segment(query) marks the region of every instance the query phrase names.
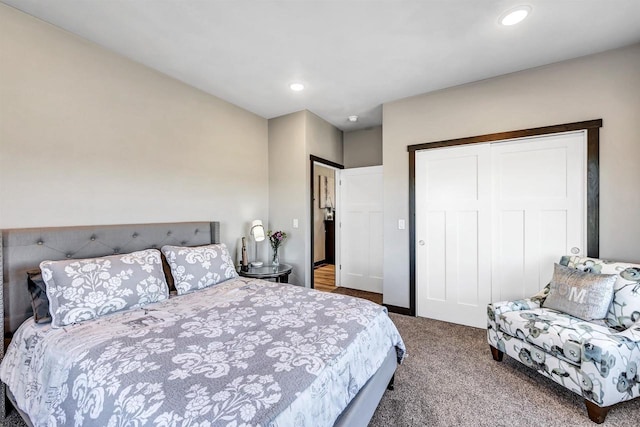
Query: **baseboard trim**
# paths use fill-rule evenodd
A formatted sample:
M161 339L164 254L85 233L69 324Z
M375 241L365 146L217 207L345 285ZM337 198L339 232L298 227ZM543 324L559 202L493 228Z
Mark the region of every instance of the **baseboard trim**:
M322 260L314 262L314 268L316 268L321 265L326 264L326 260Z
M413 315L410 308L396 306L387 304L383 304L383 306L385 306L389 312L405 315L413 316Z

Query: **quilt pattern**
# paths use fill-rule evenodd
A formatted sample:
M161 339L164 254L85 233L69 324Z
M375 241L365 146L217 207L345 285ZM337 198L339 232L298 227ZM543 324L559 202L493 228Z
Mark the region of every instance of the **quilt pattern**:
M402 361L405 350L401 337L382 306L364 300L287 285L246 278L236 278L215 286L136 309L112 314L98 319L57 329L28 320L17 332L0 367L0 376L17 398L19 407L29 415L35 426L87 425L122 426L185 426L198 427L221 426L330 426L355 395L382 364L390 348L395 346L398 360Z

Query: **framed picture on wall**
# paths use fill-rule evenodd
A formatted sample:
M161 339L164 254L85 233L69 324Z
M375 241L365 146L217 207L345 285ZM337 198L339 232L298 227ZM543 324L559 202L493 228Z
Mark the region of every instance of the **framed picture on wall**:
M326 176L319 176L319 208L334 208L335 205L334 200L334 195L335 191L334 186L334 178Z

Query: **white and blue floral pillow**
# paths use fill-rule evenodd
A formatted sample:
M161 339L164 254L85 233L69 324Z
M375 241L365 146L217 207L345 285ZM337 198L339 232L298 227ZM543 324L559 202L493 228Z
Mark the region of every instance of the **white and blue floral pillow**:
M43 261L40 265L49 301L53 327L58 328L67 325L91 319L121 310L138 307L167 299L169 292L162 268L160 251L153 249L149 249L128 254L108 256L99 258L55 261Z
M205 246L193 247L163 246L161 250L165 256L170 267L178 295L182 295L192 291L208 287L236 277L237 273L232 259L225 244L214 244Z
M614 285L614 294L605 320L608 326L615 329L622 330L627 329L640 320L640 264L636 264L620 262L611 262L599 259L575 256L563 256L559 264L572 268L587 272L601 274L616 274L616 281Z

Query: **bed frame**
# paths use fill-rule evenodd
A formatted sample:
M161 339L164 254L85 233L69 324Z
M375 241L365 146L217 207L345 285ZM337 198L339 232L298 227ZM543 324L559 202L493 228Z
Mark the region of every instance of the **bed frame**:
M159 248L164 245L195 246L213 243L220 243L220 222L185 222L176 223L66 227L54 228L10 229L0 230L0 280L3 285L0 289L0 314L4 320L3 324L4 345L0 347L0 361L14 333L23 321L32 316L31 303L27 285L27 271L38 267L41 261L84 258L104 256L152 248ZM382 366L360 391L336 421L336 426L367 426L386 388L393 389L393 377L397 364L395 348L391 348ZM6 417L5 385L0 386L0 421ZM27 424L31 426L30 420L15 404L15 400L9 391L7 396Z

